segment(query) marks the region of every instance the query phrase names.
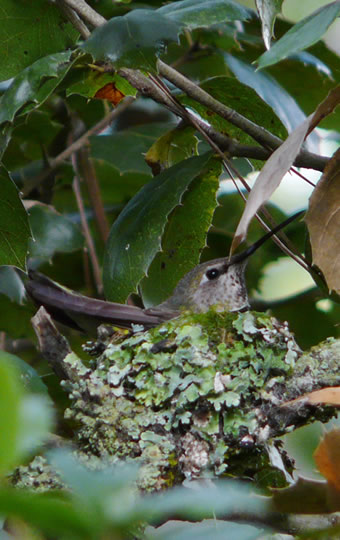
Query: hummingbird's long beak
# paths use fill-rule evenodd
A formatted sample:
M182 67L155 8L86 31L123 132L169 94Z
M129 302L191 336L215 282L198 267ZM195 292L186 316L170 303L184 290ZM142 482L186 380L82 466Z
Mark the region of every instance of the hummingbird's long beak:
M230 262L234 264L240 263L248 258L270 238L304 213L304 211L299 211L291 216L268 232L253 244L246 249L242 252L238 254L234 255L230 258Z

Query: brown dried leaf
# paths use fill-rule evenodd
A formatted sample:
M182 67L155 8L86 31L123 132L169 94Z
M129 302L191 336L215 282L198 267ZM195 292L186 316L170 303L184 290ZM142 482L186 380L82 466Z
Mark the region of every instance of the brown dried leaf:
M234 237L231 249L232 254L238 246L245 238L250 221L260 208L270 197L279 185L282 179L292 165L296 157L300 150L304 140L307 136L325 116L329 115L340 102L340 85L329 93L327 97L317 108L315 112L311 115L291 133L284 143L270 156L257 178L253 188L248 198L245 208Z
M305 218L309 230L313 259L313 264L317 265L322 272L326 280L329 290L340 294L340 148L334 155L326 167L321 179L314 190L309 200L309 208Z
M324 404L336 406L340 406L340 387L327 387L307 394L308 402L310 404Z
M338 500L340 504L340 429L333 429L324 435L322 440L314 453L314 458L320 472L327 480L338 492Z
M107 84L97 91L94 97L98 99L105 99L109 101L115 106L125 97L123 93L119 90L116 87L114 83L107 83Z
M304 405L311 404L309 405L323 404L325 405L340 406L340 387L329 387L318 390L305 394L293 400L287 401L280 406L285 407L290 406L299 403L303 402Z

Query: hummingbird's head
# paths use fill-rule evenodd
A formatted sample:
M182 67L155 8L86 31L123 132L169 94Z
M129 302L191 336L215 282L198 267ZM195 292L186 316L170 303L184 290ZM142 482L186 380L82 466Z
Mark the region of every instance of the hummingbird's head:
M234 257L230 258L215 259L198 265L181 279L170 298L162 304L163 308L178 310L182 308L191 310L195 312L205 312L212 306L217 306L218 309L229 311L238 311L249 307L247 292L245 284L244 273L247 260L234 262Z
M248 258L266 241L280 230L304 212L298 212L271 230L242 252L231 257L212 260L198 265L180 280L171 297L158 306L162 309L179 311L181 309L189 309L195 312L205 312L212 306L217 306L218 309L228 311L237 311L248 309L249 305L244 273Z

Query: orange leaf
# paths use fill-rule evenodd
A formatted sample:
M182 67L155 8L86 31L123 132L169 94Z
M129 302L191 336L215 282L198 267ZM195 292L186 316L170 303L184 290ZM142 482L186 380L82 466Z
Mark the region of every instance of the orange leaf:
M97 91L94 97L98 99L105 99L109 101L115 106L125 97L125 95L117 89L114 83L107 83L107 84Z
M333 430L325 434L322 440L314 453L314 458L320 472L335 489L340 493L340 429L333 429Z

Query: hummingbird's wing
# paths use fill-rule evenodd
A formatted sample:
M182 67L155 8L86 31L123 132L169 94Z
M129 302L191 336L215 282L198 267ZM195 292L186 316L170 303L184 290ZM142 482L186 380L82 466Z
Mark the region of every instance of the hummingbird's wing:
M105 323L114 325L123 328L131 328L133 324L138 324L143 325L145 329L156 326L166 320L173 318L177 313L154 308L148 310L144 310L139 307L104 301L80 295L60 285L41 274L35 273L30 273L30 278L25 285L27 293L34 301L37 305L43 305L55 320L79 330L92 330L101 324Z

